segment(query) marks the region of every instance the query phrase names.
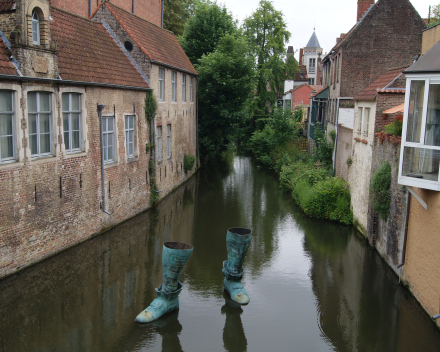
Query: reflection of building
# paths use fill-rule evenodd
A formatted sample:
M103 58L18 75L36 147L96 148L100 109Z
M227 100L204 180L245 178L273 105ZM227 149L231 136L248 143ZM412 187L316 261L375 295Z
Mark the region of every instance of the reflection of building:
M406 253L404 253L404 277L409 283L413 293L430 315L435 315L439 313L440 282L440 255L438 249L440 245L440 181L439 177L440 149L440 65L438 59L440 55L440 24L423 32L423 38L422 49L424 54L416 63L406 70L407 84L405 99L403 127L399 169L399 183L406 186L412 195L409 207Z

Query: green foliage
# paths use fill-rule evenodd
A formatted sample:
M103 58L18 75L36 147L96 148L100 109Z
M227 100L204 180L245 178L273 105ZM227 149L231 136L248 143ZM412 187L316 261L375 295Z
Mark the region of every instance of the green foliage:
M197 2L194 7L194 15L186 22L182 36L179 39L181 45L191 62L196 66L204 54L206 55L214 51L219 43L222 37L228 34L233 34L237 32L237 27L236 22L232 19L232 14L228 12L224 5L220 5L215 2L207 1Z
M152 207L157 203L160 198L160 194L157 191L156 179L155 174L155 167L154 162L151 158L151 156L150 155L148 171L149 169L149 176L150 196L150 206Z
M390 208L391 196L391 192L390 188L391 184L391 166L389 162L383 162L379 168L375 171L371 179L370 192L370 197L373 210L380 215L386 220L389 214Z
M249 103L252 98L255 74L255 64L253 58L248 55L248 46L245 38L237 34L233 35L228 34L221 38L215 51L202 57L199 62L198 70L199 74L199 131L200 151L203 158L212 159L221 154L228 146L234 134L234 129L240 122L249 118Z
M297 108L296 108L294 112L294 119L295 121L300 123L301 122L302 122L303 115L304 113L304 109L301 107Z
M188 20L191 14L191 9L193 4L193 0L167 0L164 2L163 25L164 28L173 32L177 36L182 35L186 21Z
M314 132L314 138L316 145L314 149L313 160L324 164L329 168L332 164L333 144L328 141L325 135L321 126L318 123Z
M348 166L349 167L352 165L353 161L351 157L348 157L346 161L346 163Z
M155 96L153 92L153 90L150 90L146 92L145 103L145 114L148 121L152 120L157 109L157 101Z
M393 135L400 136L402 135L403 122L399 120L396 120L392 123L384 126L384 128L385 132Z
M260 0L259 6L253 14L249 17L245 18L243 25L243 30L244 34L249 40L253 54L256 58L257 62L257 95L255 101L257 110L261 114L267 114L275 104L276 97L286 77L286 72L290 77L299 65L291 54L286 63L286 50L285 45L288 41L290 37L290 33L287 29L287 25L283 18L282 12L275 9L270 1L266 0Z
M189 154L185 154L184 157L184 162L183 164L185 173L186 173L191 170L192 170L193 167L196 159L193 155Z
M333 143L336 141L336 131L337 130L333 129L329 131L329 136Z
M312 186L316 184L317 182L325 180L330 177L328 170L323 167L319 166L315 164L310 160L305 161L299 160L289 164L284 165L281 169L280 175L280 179L281 185L287 189L292 189L298 184L304 180L307 184L307 185Z
M428 28L432 27L440 23L440 4L435 5L431 6L431 10L429 15L430 19L429 21Z

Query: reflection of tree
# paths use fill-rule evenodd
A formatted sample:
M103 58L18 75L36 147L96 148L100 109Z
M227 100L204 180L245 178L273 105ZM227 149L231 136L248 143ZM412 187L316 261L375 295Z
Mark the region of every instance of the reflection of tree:
M225 305L221 309L221 313L226 315L225 325L223 331L223 341L225 350L231 352L243 352L247 350L247 340L244 331L240 315L241 315L243 311L241 306L232 301L227 293L224 294L225 300Z

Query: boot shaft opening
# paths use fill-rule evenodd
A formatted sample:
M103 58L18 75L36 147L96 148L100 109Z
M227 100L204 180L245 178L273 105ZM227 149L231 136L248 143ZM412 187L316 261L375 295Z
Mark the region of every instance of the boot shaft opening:
M245 236L243 235L249 235L251 232L251 230L246 228L229 228L228 231L233 234Z
M188 244L177 242L165 242L164 245L166 248L180 250L188 250L193 249L193 246L192 246Z

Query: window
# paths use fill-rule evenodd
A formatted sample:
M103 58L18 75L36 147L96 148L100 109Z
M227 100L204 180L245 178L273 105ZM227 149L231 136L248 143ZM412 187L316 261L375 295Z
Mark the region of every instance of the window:
M182 74L182 102L185 102L186 100L186 75Z
M165 71L163 68L159 68L159 101L164 101L164 85Z
M115 144L114 137L115 134L114 129L114 116L102 116L102 127L103 133L102 137L104 162L105 164L111 163L115 161L114 156L114 142Z
M172 71L171 76L171 101L176 101L176 79L177 73L174 71Z
M14 128L14 112L13 91L0 91L0 163L14 160L14 138L13 134Z
M408 80L407 87L407 100L405 104L405 114L403 124L401 160L399 182L401 184L436 190L440 190L439 185L440 141L440 78L436 79L418 79Z
M309 72L311 73L315 73L315 70L316 60L317 59L313 58L309 60Z
M362 118L363 108L359 108L358 111L359 121L358 130L358 134L359 136L362 132Z
M29 143L32 157L39 157L51 155L51 94L47 92L28 92L28 108L29 130Z
M193 102L193 82L194 78L192 76L190 79L190 101Z
M364 131L364 135L367 136L368 136L369 132L369 126L370 112L370 108L365 108L365 116L366 126L366 130Z
M170 159L171 157L171 124L167 124L167 159Z
M39 20L40 22L39 16L36 10L34 9L32 13L32 39L33 43L39 45L40 43L40 25Z
M309 78L308 83L310 85L314 85L315 83L315 79L313 78Z
M135 116L131 115L125 117L125 124L126 144L126 154L128 159L134 157L134 136L135 138L134 129Z
M156 132L157 134L156 138L157 140L156 145L157 143L157 161L161 161L162 160L161 157L161 140L162 130L162 126L157 126Z
M80 129L81 121L81 99L80 94L74 93L63 93L62 96L63 129L64 131L64 141L66 152L75 152L81 150L81 133Z

